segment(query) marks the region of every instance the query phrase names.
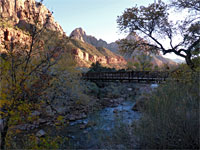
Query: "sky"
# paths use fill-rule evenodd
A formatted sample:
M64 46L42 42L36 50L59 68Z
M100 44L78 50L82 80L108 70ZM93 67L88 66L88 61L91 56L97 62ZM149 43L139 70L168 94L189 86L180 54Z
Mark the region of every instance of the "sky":
M133 7L137 4L138 6L143 5L147 5L150 3L154 2L154 0L44 0L44 5L52 11L53 11L53 15L56 21L60 24L67 35L71 35L70 34L75 28L82 27L86 34L95 36L98 40L100 38L108 42L108 43L113 42L125 36L124 34L120 32L117 26L117 22L116 21L118 16L122 15L123 11L127 8Z
M155 0L44 0L44 4L49 10L53 12L54 19L61 25L65 33L69 36L72 31L76 28L82 27L84 31L85 31L87 35L91 35L96 37L98 39L102 39L107 42L110 43L122 38L126 37L127 35L119 30L117 23L117 16L121 16L126 8L130 8L136 5L139 6L143 5L146 6L151 3L154 3ZM166 57L175 59L177 55L165 55ZM167 1L169 0L164 0Z

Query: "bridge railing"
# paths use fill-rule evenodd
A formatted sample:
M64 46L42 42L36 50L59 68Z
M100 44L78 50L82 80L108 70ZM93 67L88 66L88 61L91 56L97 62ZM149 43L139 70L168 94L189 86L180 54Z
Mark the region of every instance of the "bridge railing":
M84 73L82 74L82 78L86 80L164 80L169 77L169 72L153 71L129 71L125 72L98 72Z

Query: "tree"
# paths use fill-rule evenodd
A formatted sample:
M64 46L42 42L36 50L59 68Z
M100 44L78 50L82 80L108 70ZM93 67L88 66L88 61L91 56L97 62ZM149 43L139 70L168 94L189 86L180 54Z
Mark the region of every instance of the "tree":
M141 53L140 55L134 56L133 57L131 62L127 62L129 63L127 65L128 69L140 71L148 71L152 69L153 65L151 62L152 58L151 56L147 54Z
M61 34L51 30L47 28L51 15L46 17L46 22L43 24L40 23L39 18L40 12L35 14L34 15L34 22L29 24L29 29L25 32L29 38L26 44L20 43L13 38L9 41L5 41L5 53L1 54L0 61L1 61L0 66L1 71L0 74L0 86L1 84L0 97L1 102L0 109L0 115L4 122L4 127L1 133L1 149L6 149L6 140L10 126L25 117L38 102L39 97L44 93L42 92L50 86L49 82L55 78L51 73L51 69L60 59L61 55L65 49L65 45L68 41L68 38ZM40 4L38 7L42 6Z
M188 9L195 11L200 11L200 0L192 0L194 1L188 0L173 0L172 2L172 6L175 6L179 8L184 8L182 9L186 8L190 8Z
M90 71L89 69L88 73L95 72L114 72L117 70L114 68L108 68L101 65L101 62L100 64L98 60L96 63L92 63L90 67Z
M134 32L142 37L135 40L134 46L130 43L127 44L127 41L122 41L122 45L124 42L126 46L130 47L131 51L132 51L141 47L146 47L146 48L157 52L162 51L164 55L168 53L173 53L185 59L187 64L193 69L195 64L191 61L193 57L198 56L200 49L200 23L199 19L200 15L199 10L199 0L189 1L177 0L173 6L184 7L194 11L189 11L190 16L184 20L180 20L175 23L169 19L169 6L161 1L155 5L156 4L151 4L147 7L143 6L139 7L135 6L136 7L126 9L122 16L118 16L117 22L119 26L120 30L125 31L132 33ZM177 36L179 40L177 42ZM189 3L191 5L186 5Z

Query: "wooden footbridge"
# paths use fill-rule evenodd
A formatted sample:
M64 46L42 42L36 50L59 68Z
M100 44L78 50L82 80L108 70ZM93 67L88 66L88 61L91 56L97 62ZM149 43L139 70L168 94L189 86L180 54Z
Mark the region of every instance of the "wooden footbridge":
M169 72L151 71L127 71L125 72L99 72L83 73L82 76L83 79L93 81L100 81L107 82L118 81L122 82L126 81L131 82L139 82L144 83L142 82L150 83L154 82L158 83L163 82L168 78L169 74Z

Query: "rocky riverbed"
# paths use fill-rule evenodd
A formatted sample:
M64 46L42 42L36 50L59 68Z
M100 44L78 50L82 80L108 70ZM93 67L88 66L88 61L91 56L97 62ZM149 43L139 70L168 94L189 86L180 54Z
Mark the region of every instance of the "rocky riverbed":
M134 103L133 101L125 101L115 107L106 107L103 109L94 113L89 114L87 118L85 119L77 120L72 122L67 126L60 129L52 128L52 127L47 129L50 130L52 135L59 135L63 137L67 137L70 139L67 141L65 141L62 148L70 148L68 147L75 149L94 149L101 148L107 144L107 138L111 138L113 135L115 130L114 129L120 126L121 122L122 123L129 125L135 120L139 119L140 117L140 113L132 110Z
M68 112L63 115L56 115L54 111L48 106L40 111L34 111L30 114L34 117L38 117L39 119L32 123L22 124L15 126L15 128L22 131L26 134L33 133L38 138L47 136L54 137L58 136L62 138L62 144L60 144L60 148L81 149L116 148L116 145L112 146L112 142L108 143L108 139L112 139L119 130L120 133L120 125L123 124L128 126L139 119L141 114L140 107L142 107L145 97L144 95L149 93L153 91L158 86L156 85L138 84L128 83L124 85L120 84L112 86L112 91L108 86L105 93L103 96L94 98L93 100L86 105L82 104L75 106L77 107L68 106ZM126 146L122 144L118 144L122 148ZM20 139L16 141L20 143ZM16 148L21 148L20 146ZM63 108L60 109L64 110Z

